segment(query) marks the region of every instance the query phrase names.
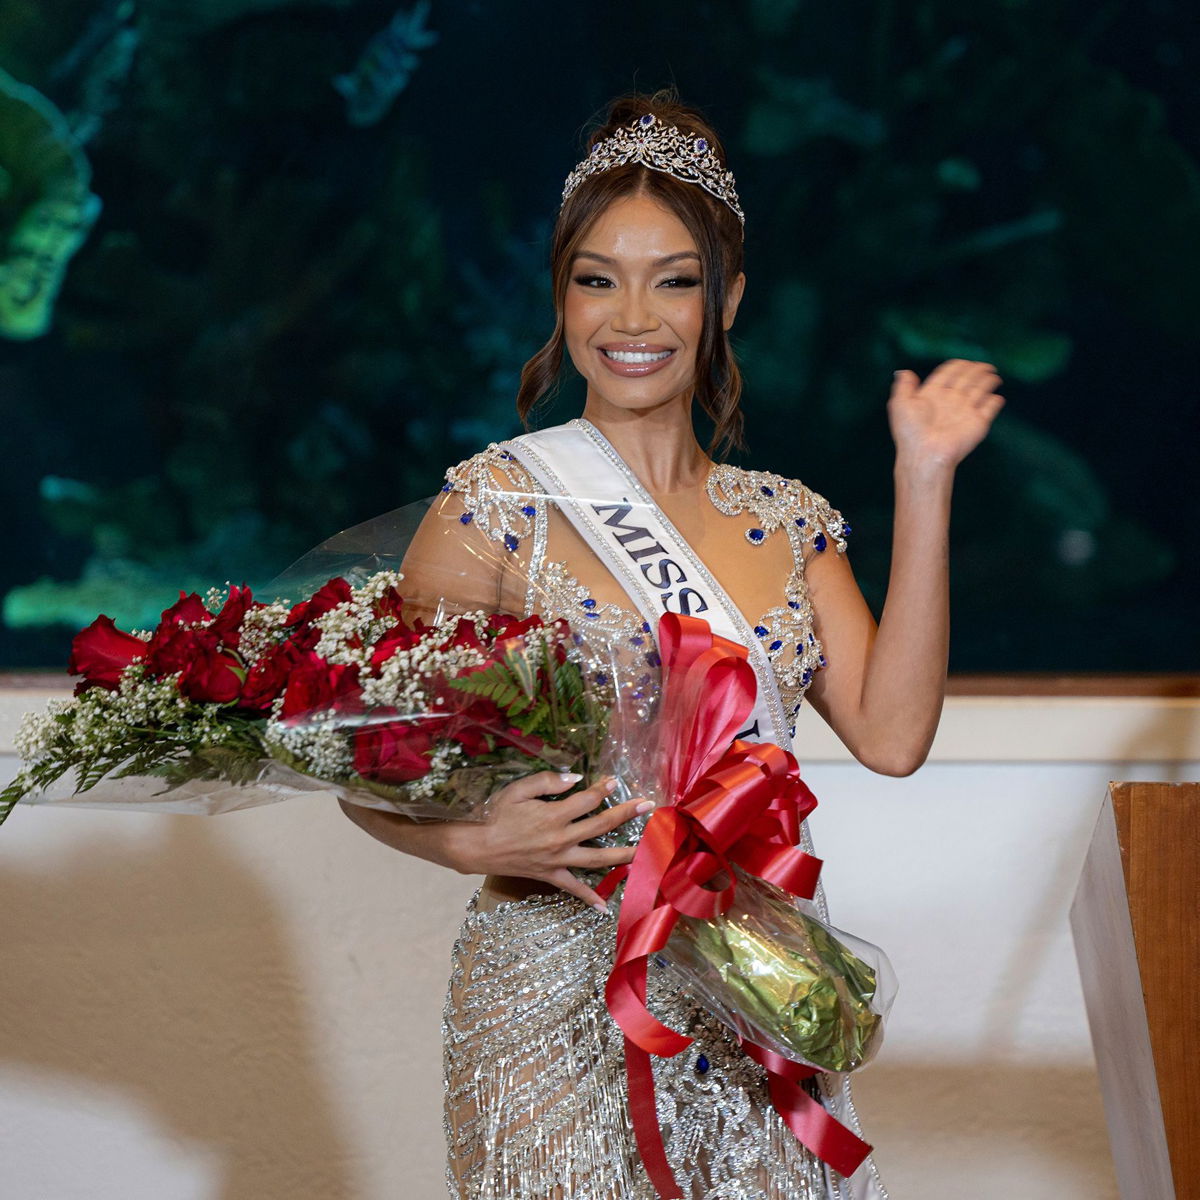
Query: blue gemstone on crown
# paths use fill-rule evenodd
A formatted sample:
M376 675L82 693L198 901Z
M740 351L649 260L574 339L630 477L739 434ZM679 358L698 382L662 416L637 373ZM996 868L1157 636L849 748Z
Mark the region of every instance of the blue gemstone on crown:
M795 523L798 527L803 528L807 525L806 519L802 517L795 518Z
M782 641L777 639L770 643L768 649L771 651L777 651L782 647L783 643Z
M747 539L753 544L759 544L765 539L765 532L759 528L752 528L746 532Z
M472 522L473 516L473 512L468 511L462 514L459 519L461 524L466 525Z
M812 669L805 669L801 677L801 684L806 686L811 682L813 674Z
M534 516L537 510L531 505L524 505L521 510L524 515L529 516Z
M695 139L694 144L694 149L696 154L703 154L708 150L709 144L706 138L700 137Z
M792 600L794 601L788 601L788 607L794 610L797 610L801 608L801 604L799 602Z
M444 493L448 493L452 491L453 485L448 481L442 486L441 491Z
M768 486L764 485L759 489L764 496L770 497L774 497L774 490Z
M656 120L655 115L648 113L642 116L639 120L639 125L643 128L648 128L654 124Z
M519 547L519 539L512 534L505 535L503 544L508 551L513 552Z
M583 607L589 609L594 609L597 603L595 599L589 597L581 602Z
M769 630L765 627L760 625L754 626L754 632L757 637L762 638L768 636Z
M824 533L818 532L813 539L813 546L817 552L824 552L827 546L827 541Z
M695 1065L696 1072L700 1074L706 1074L710 1068L710 1062L704 1054L700 1054L697 1059Z
M642 622L642 628L643 632L649 633L651 630L651 625L647 622Z
M606 685L609 681L608 675L602 672L595 673L594 679L597 684L602 686Z
M843 536L849 535L852 531L852 527L847 523L843 522L842 527L842 532Z

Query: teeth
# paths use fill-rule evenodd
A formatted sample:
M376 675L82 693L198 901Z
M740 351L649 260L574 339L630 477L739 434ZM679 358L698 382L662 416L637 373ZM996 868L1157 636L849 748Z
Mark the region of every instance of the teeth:
M633 364L646 364L663 360L673 352L669 350L656 353L628 351L616 351L602 350L604 354L611 359L622 363Z

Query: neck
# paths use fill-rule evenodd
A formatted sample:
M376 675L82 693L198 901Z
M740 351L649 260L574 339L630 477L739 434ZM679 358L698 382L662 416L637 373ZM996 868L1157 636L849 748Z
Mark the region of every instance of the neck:
M654 496L694 489L702 485L707 477L712 462L697 441L691 419L691 401L689 396L648 410L633 410L617 408L589 394L582 416L596 427L611 444L646 489Z

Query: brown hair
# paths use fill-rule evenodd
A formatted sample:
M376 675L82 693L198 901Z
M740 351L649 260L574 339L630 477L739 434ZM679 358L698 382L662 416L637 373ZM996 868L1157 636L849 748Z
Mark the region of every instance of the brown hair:
M739 405L743 382L722 320L728 292L743 266L742 226L733 210L699 186L632 162L586 178L561 208L552 238L551 267L556 323L552 336L524 366L515 407L526 426L532 408L554 390L562 367L565 343L563 305L575 253L597 219L615 200L632 195L647 195L677 216L692 235L700 256L705 315L697 357L694 399L716 425L709 450L743 446L743 418ZM723 163L727 161L719 138L699 113L681 103L672 89L648 95L631 94L612 101L600 126L591 135L587 149L648 112L664 123L705 138Z

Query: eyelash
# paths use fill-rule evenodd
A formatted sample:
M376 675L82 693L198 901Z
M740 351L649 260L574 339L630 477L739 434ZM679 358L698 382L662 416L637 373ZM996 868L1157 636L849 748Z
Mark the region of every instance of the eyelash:
M673 289L680 289L696 287L701 283L700 278L693 276L682 275L671 277L663 281L659 286L669 286ZM593 274L582 274L573 278L575 283L583 286L601 290L597 285L614 286L612 281L606 277Z

